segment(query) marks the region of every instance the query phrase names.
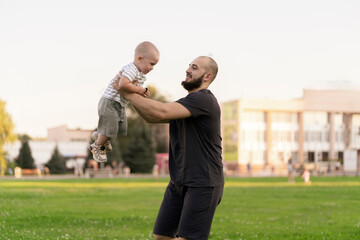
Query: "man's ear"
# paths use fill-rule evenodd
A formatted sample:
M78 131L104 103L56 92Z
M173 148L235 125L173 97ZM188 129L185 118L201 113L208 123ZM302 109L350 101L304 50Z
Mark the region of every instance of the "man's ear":
M206 82L211 82L211 80L213 76L211 73L207 73L206 75L205 73L204 80Z

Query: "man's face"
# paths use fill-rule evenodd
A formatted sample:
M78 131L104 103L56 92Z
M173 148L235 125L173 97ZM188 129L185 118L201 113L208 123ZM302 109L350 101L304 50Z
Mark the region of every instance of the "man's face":
M189 91L196 89L200 87L203 81L203 79L206 73L204 68L201 66L204 66L203 61L203 59L199 58L198 58L193 61L193 62L189 64L189 68L186 71L186 79L181 83L184 88Z
M200 87L202 83L203 79L205 75L205 73L200 76L201 77L194 79L193 77L190 82L186 80L181 83L185 90L186 89L187 91L191 91Z

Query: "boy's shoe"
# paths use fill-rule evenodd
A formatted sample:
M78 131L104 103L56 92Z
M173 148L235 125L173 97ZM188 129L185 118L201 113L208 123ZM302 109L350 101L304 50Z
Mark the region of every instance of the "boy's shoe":
M101 163L106 162L107 162L107 159L105 147L106 146L98 145L94 142L94 143L90 145L90 149L93 155L94 160Z
M104 145L106 149L106 152L111 152L113 149L111 144L110 141L107 141ZM92 138L96 143L96 141L98 137L98 132L96 131L95 130L92 134Z

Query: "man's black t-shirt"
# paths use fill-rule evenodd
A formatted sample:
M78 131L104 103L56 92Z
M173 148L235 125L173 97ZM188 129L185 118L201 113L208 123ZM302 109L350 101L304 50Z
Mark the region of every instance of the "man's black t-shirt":
M224 182L222 156L220 125L220 108L217 100L210 90L204 89L199 91L188 94L185 98L179 99L177 102L181 104L189 110L192 116L187 118L174 120L170 120L170 135L169 158L169 168L171 180L176 184L192 187L210 187L223 186Z

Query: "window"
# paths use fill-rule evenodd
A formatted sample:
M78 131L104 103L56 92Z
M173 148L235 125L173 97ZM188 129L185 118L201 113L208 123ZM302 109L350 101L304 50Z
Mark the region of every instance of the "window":
M315 153L313 152L308 152L307 155L307 159L309 163L316 161L315 160Z

